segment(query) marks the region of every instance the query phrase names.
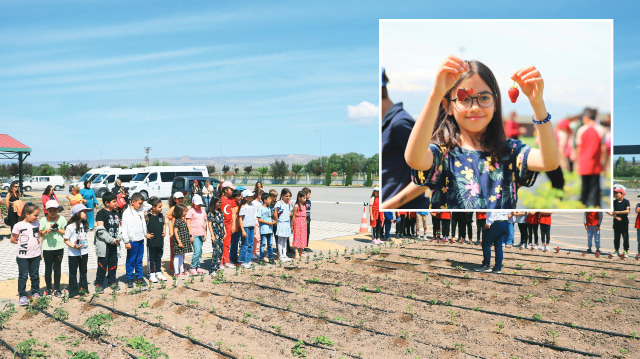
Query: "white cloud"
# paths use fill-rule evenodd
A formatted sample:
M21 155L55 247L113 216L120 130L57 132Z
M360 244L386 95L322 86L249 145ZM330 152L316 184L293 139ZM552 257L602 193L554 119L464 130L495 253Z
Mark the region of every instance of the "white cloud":
M359 125L369 125L379 118L379 107L373 104L366 101L362 101L362 102L355 106L349 105L347 107L348 117L353 120L352 122Z

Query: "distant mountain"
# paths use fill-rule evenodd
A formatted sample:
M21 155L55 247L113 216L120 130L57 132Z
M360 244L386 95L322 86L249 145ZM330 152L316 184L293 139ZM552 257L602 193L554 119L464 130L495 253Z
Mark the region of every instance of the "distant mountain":
M234 166L241 169L246 166L260 167L269 165L277 160L283 160L289 164L295 163L304 164L320 156L299 154L293 154L291 155L272 155L258 156L198 157L185 156L179 157L151 158L150 163L157 161L170 163L172 165L208 165L212 164L219 168L225 165ZM91 168L107 165L111 166L118 165L130 165L138 163L144 163L144 159L105 159L99 160L79 161L87 164ZM34 165L48 164L55 167L64 160L58 161L30 162ZM66 162L74 164L79 162L66 160Z

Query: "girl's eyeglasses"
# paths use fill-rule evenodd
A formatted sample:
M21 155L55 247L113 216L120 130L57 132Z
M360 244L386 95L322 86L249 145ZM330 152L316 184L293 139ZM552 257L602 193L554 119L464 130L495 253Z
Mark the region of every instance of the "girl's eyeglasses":
M488 93L482 93L477 96L471 96L467 95L463 101L457 98L448 100L454 102L456 107L460 110L466 110L470 109L473 105L473 101L476 100L479 106L483 108L487 108L493 106L494 102L495 102L495 98L494 94Z

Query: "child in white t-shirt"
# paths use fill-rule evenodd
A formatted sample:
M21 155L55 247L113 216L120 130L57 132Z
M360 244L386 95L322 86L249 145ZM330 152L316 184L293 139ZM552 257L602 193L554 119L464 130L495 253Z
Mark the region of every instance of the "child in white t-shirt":
M72 207L72 216L66 227L64 237L64 242L68 248L69 282L69 297L78 299L82 295L88 294L87 268L88 258L88 251L87 238L88 224L86 214L90 209L82 204L77 204ZM78 271L79 273L79 282L78 279Z
M41 240L39 237L39 223L37 220L39 213L39 208L34 204L30 203L25 205L19 218L19 222L12 227L11 243L17 244L17 253L16 260L19 269L18 282L19 304L25 307L28 303L26 288L27 279L31 277L31 297L34 302L40 297L39 291L40 283L38 273L42 254L41 249Z

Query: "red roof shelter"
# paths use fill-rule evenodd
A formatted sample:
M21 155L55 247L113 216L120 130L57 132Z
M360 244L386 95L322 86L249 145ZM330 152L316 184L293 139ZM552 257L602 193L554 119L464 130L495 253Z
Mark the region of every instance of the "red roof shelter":
M31 153L31 148L30 148L7 134L0 134L0 158L9 159L18 159L19 171L19 176L20 192L23 193L22 185L23 181L23 164L25 160Z

